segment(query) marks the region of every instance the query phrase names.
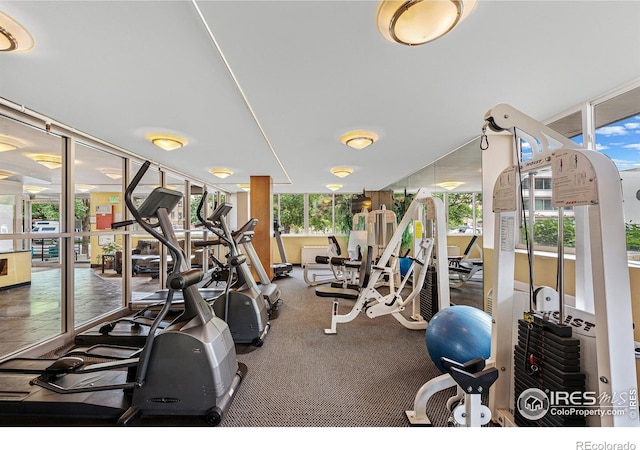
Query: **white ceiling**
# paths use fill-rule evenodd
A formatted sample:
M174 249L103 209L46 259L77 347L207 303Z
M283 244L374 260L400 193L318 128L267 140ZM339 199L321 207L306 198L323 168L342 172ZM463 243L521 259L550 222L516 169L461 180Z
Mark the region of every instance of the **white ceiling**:
M22 1L0 1L0 9L25 26L37 41L31 53L0 55L0 97L4 98L159 163L233 191L253 175L271 175L276 193L327 192L325 184L339 182L328 170L334 166L351 166L356 172L341 181L342 193L402 186L398 181L478 137L485 112L497 103L507 103L541 121L640 77L640 1L481 1L473 14L450 34L427 45L410 48L384 41L374 26L378 1ZM188 137L188 147L167 153L144 140L145 133L164 130ZM339 135L358 128L378 132L380 141L363 151L352 150L339 143ZM235 173L222 184L207 172L210 167L230 167ZM11 152L0 154L0 161L8 164Z

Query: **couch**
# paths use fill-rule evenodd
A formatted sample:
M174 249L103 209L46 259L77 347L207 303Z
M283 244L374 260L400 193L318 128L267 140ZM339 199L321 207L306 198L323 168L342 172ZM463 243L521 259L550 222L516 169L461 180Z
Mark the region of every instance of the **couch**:
M139 274L157 274L159 270L159 265L160 243L156 240L151 240L139 239L136 246L132 251L132 271L134 275ZM191 267L203 267L203 263L204 253L202 249L196 249L192 243L191 254ZM115 268L118 274L122 272L122 252L117 252L115 260ZM168 255L168 267L172 268L172 259ZM184 240L179 240L180 247L184 249Z

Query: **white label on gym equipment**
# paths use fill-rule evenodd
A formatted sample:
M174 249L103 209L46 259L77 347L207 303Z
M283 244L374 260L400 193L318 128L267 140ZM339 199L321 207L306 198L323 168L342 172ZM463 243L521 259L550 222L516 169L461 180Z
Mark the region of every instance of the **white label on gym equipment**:
M516 211L516 167L512 166L511 168L507 168L500 174L498 179L494 186L493 199L493 212L496 213L512 211Z
M515 251L515 217L511 216L501 216L500 233L500 251Z
M552 207L558 207L592 205L598 203L596 186L596 180L595 173L591 164L587 157L581 153L576 151L567 149L558 151L553 154L552 177Z

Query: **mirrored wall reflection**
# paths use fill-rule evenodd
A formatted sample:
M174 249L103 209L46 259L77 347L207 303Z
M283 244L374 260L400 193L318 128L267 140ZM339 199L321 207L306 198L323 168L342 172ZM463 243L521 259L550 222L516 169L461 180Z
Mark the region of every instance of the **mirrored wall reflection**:
M436 234L444 231L447 236L447 246L446 251L449 258L449 277L452 303L483 307L482 240L483 223L482 194L482 152L479 137L431 164L384 189L394 191L394 198L397 206L412 201L412 195L422 188L427 189L433 197L439 198L444 202L447 226L447 230L436 230ZM464 258L465 264L455 263Z
M421 188L427 188L433 195L445 200L449 235L463 234L468 235L482 235L482 175L480 138L477 138L424 168L384 189L394 191L396 197L405 193L413 194Z

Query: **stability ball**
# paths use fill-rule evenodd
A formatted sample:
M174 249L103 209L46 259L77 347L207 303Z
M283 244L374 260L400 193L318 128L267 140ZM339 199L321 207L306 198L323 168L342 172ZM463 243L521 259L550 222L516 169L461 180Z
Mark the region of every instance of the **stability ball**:
M411 258L407 257L400 257L399 260L400 273L401 277L404 277L407 273L408 272L410 267L411 267L412 262Z
M425 340L428 352L432 360L441 372L446 372L441 364L440 357L446 357L461 363L480 357L487 359L490 355L491 345L491 316L478 308L464 305L455 305L446 308L436 313L428 324L425 334Z

